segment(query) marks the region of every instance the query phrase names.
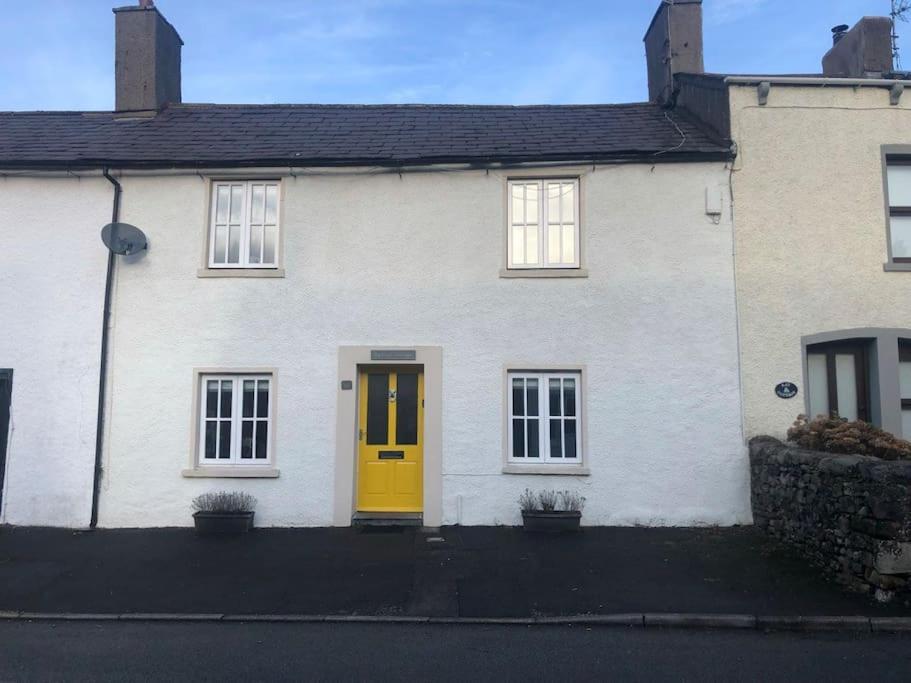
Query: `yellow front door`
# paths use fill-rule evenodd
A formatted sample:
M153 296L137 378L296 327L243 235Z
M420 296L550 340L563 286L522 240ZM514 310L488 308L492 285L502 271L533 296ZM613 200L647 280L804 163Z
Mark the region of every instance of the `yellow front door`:
M358 472L358 512L421 512L423 500L423 422L424 376L420 368L377 368L361 369L359 379Z

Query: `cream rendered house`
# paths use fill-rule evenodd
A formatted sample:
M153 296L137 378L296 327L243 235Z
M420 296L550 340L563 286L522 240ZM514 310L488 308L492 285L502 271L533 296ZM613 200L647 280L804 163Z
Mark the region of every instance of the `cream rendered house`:
M911 180L911 100L905 92L911 75L893 70L889 18L867 16L849 31L845 25L834 29L834 47L824 56L822 74L815 76L731 76L676 73L673 99L677 110L691 111L736 145L737 156L730 178L734 209L735 249L745 430L747 437L762 434L782 436L798 414L829 414L870 421L899 436L911 438Z
M191 498L214 489L246 490L259 498L257 521L264 525L346 525L380 516L426 524L513 524L519 521L518 497L525 488L575 489L588 498L583 523L676 525L749 523L748 471L742 431L729 184L731 145L688 112L666 110L657 104L520 107L460 106L197 105L180 103L180 37L154 7L117 9L117 111L0 114L0 280L18 296L3 298L0 369L13 370L2 512L5 523L83 526L96 522L106 527L189 525ZM101 348L106 251L97 233L113 216L146 232L149 250L114 261L105 350ZM649 31L654 43L665 42L669 29L663 5Z

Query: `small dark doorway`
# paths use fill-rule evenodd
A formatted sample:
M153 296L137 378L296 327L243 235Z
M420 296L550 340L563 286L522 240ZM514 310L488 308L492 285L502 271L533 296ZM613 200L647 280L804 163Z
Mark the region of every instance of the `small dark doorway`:
M10 369L0 369L0 503L2 503L2 496L5 474L11 402L12 384L12 379L13 371Z

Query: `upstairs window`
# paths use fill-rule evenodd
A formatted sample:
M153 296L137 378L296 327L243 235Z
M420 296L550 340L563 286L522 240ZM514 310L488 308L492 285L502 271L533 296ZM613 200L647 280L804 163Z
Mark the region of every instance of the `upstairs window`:
M808 396L810 416L827 415L836 415L850 421L859 420L870 422L871 418L868 385L868 340L855 339L829 343L811 345L807 347L808 385Z
M577 179L542 179L538 180L513 180L508 183L509 198L508 211L508 269L535 269L580 268L579 211L579 188Z
M219 181L212 184L211 213L208 264L210 268L244 268L259 269L276 268L278 264L279 236L279 183L275 181Z
M887 166L887 191L889 207L889 232L891 261L895 263L911 263L911 160L901 161L890 159Z

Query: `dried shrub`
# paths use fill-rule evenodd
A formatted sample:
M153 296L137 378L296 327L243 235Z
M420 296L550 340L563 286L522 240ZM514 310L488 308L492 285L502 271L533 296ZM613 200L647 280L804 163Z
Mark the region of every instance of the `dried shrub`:
M562 511L580 511L584 508L585 498L576 492L565 490L561 491L547 490L542 490L536 493L526 488L519 498L520 509L524 512L564 510Z
M562 509L566 511L576 511L581 512L584 507L586 499L577 492L566 490L558 492L558 494L562 502Z
M558 500L558 493L552 490L543 490L538 493L538 501L540 509L545 512L556 511Z
M233 513L250 512L254 510L257 502L252 495L242 492L234 492L221 491L201 494L193 499L192 507L195 511L213 513Z
M538 509L537 506L537 495L527 488L526 488L519 498L519 503L521 511L526 512L532 512Z
M804 415L799 415L787 434L788 441L807 449L839 454L856 454L877 457L886 460L911 459L911 442L903 440L868 423L861 421L851 421L835 416L828 417L821 415L811 419Z

